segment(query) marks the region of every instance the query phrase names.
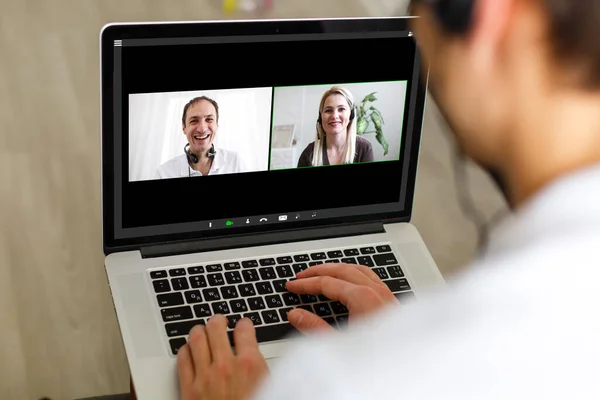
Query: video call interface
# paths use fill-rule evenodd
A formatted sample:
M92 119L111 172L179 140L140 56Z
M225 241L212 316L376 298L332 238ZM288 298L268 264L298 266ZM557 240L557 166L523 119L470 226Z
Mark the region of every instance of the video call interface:
M259 214L399 202L402 166L413 72L415 45L411 38L390 38L248 43L123 47L122 52L123 112L123 227L136 227Z

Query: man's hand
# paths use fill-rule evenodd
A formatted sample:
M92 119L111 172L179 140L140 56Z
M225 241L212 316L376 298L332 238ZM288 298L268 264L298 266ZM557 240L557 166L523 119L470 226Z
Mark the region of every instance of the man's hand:
M370 268L360 265L340 263L314 265L313 266L297 274L295 280L287 282L286 286L288 291L298 294L323 295L332 300L336 300L343 304L348 310L350 319L373 312L397 300L387 286ZM288 320L295 328L302 332L307 332L317 329L334 329L320 317L308 311L298 308L288 312Z
M254 325L247 317L238 321L234 330L235 355L232 349L227 334L228 319L220 313L209 319L206 326L198 325L191 330L189 336L189 343L180 348L178 352L177 363L182 400L241 400L249 398L268 373L268 368L265 360L259 350Z

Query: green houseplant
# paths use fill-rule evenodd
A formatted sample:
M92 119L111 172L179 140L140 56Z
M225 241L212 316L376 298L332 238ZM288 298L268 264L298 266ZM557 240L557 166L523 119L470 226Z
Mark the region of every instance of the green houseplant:
M373 104L378 98L374 95L378 92L374 92L366 95L357 108L357 135L361 136L365 134L374 133L377 141L382 147L384 151L384 156L388 154L389 149L389 145L383 133L383 129L384 120L381 113ZM373 130L369 131L367 130L372 124Z

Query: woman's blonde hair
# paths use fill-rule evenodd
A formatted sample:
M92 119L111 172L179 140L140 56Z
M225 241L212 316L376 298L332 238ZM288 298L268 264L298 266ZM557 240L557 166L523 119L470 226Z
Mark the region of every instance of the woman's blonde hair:
M343 154L342 161L345 165L353 162L355 158L357 130L356 125L357 121L356 114L356 110L354 110L355 115L348 125L347 129L346 144ZM322 123L318 122L316 136L314 143L312 162L312 166L323 166L323 140L326 134L322 126ZM350 91L342 87L334 86L325 92L321 99L319 107L319 121L326 100L330 95L338 94L342 95L347 101L351 111L354 109L354 100Z

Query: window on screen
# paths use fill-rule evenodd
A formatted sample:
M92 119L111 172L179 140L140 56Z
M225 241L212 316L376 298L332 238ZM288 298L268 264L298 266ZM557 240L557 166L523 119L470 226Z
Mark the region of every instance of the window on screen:
M399 160L407 87L407 81L388 81L363 83L278 87L274 89L273 109L272 144L270 166L271 170Z
M264 171L268 170L270 133L272 88L253 88L220 90L135 94L129 95L129 181L182 178L198 176Z

